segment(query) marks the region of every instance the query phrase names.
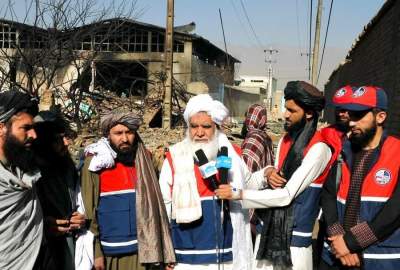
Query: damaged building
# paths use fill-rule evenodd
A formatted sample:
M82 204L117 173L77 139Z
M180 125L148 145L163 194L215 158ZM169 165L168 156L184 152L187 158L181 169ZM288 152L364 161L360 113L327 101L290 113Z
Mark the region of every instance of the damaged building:
M159 88L165 76L163 72L165 44L165 28L129 19L114 18L97 22L72 29L61 31L53 29L45 29L7 20L0 20L0 72L2 89L11 88L14 83L26 87L34 85L41 90L62 88L67 89L83 87L93 91L97 89L113 91L120 96L128 95L145 96L153 89ZM235 65L240 61L228 54L206 39L190 32L194 29L194 23L181 27L176 27L174 33L174 45L173 68L175 85L180 85L184 89L190 89L193 93L218 91L222 84L232 85L234 81ZM50 83L40 84L38 78L48 76L49 67L40 67L40 72L34 72L35 80L29 78L29 65L23 63L21 54L30 51L45 51L40 57L51 59L47 65L56 66L54 62L65 55L73 56L56 63L57 67ZM52 48L62 43L65 48L56 52L61 56L52 54Z

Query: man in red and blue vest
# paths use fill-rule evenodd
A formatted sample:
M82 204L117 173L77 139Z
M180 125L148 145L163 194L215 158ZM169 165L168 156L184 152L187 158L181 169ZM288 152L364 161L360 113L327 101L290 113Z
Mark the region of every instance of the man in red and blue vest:
M307 270L313 268L312 255L312 232L319 210L319 201L321 189L330 167L337 155L335 150L321 133L317 131L317 124L320 112L324 108L325 100L323 94L317 88L303 81L293 81L288 83L284 91L286 111L284 115L285 119L285 128L287 132L279 142L274 166L266 169L267 182L262 185L255 185L248 180L246 189L242 191L239 198L245 208L267 208L262 218L263 226L261 234L257 237L256 248L257 252L255 269L298 269ZM221 186L217 193L222 198L230 199L233 197L228 186Z
M327 224L327 237L322 257L323 262L319 269L400 269L400 233L398 229L400 224L400 189L398 182L400 162L395 157L400 150L400 142L397 138L387 135L384 128L387 115L388 103L385 91L379 87L371 86L363 86L354 91L350 103L341 106L349 111L351 133L348 141L343 144L343 162L337 174L327 180L321 199L324 216Z
M347 140L350 128L349 127L349 120L350 122L348 111L341 106L350 103L353 92L357 88L347 85L340 88L335 92L329 105L335 107L335 123L323 128L319 131L326 141L329 141L329 144L334 150L338 154L335 163L331 166L336 166L336 163L342 162L341 152L343 143ZM325 234L325 224L324 220L323 215L320 215L319 220L319 226L317 242L314 251L314 258L316 259L316 263L319 264L321 260L320 257L323 247L324 240ZM337 172L331 169L330 173Z
M201 94L191 98L187 104L184 114L184 118L188 126L186 138L182 141L170 147L160 173L160 184L167 210L171 219L171 227L173 242L177 259L175 270L215 270L219 269L232 270L251 270L252 256L252 243L248 210L243 208L239 202L231 202L218 200L214 193L221 180L229 182L238 189L243 187L246 177L258 177L258 181L264 181L263 170L250 176L248 168L240 156L240 148L232 145L220 128L223 122L228 115L228 110L224 105L207 94ZM223 179L223 168L227 169L227 179ZM222 147L226 147L226 153L222 156Z
M101 125L104 137L85 149L86 157L82 173L81 185L86 215L90 222L89 230L94 236L94 269L99 270L109 269L116 270L135 270L158 269L165 264L176 262L169 230L168 220L155 171L150 156L137 132L142 119L133 112L117 112L105 115L101 120Z

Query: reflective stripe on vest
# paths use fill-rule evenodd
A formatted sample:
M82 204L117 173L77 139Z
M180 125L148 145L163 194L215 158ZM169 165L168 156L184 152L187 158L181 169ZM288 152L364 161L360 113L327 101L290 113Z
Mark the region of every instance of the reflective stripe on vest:
M194 164L194 171L197 182L197 188L200 196L202 209L202 218L188 224L177 224L175 220L171 220L172 238L178 263L193 264L208 264L220 262L227 262L232 261L233 257L232 252L232 239L233 231L229 213L223 212L223 224L221 227L221 201L217 199L211 187L201 176L198 166ZM172 176L174 177L173 161L170 152L166 152L166 156L172 172ZM171 194L173 187L173 183L171 186Z
M126 166L117 162L114 168L105 170L100 173L100 195L97 213L100 237L100 242L105 255L119 255L137 252L138 247L136 225L136 197L135 190L137 178L135 168Z
M381 151L377 160L368 173L363 182L361 191L360 218L360 222L369 221L373 220L391 196L397 184L399 173L400 161L396 158L400 150L400 140L389 135L384 142ZM363 250L364 264L362 268L366 270L379 269L400 269L400 230L398 229L383 241L374 244ZM337 196L337 205L339 221L343 223L347 197L350 185L351 173L349 165L343 162L342 169L342 175ZM328 252L326 245L322 257L328 262L332 262L334 256Z
M331 167L341 150L341 142L343 134L332 127L328 127L316 132L305 149L304 148L303 157L307 154L310 148L317 143L322 142L328 145L332 151L332 156L328 164L322 174L313 181L294 201L294 222L293 226L291 246L302 247L307 247L312 244L312 233L315 221L319 212L319 205L318 203L323 184L325 181ZM285 135L281 142L278 165L278 169L281 170L290 149L293 143L292 139L287 135Z

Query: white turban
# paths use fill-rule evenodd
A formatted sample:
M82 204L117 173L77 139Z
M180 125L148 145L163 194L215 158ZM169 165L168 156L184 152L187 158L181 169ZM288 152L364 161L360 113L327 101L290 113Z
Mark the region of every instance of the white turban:
M195 114L199 112L206 112L216 124L221 125L227 116L229 112L227 108L219 101L213 100L211 96L207 94L200 94L193 97L188 101L186 108L184 112L184 118L185 122L189 125L189 119Z

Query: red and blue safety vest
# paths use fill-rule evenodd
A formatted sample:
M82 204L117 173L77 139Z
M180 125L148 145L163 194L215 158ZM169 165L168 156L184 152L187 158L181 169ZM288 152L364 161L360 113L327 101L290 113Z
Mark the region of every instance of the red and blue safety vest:
M197 188L201 199L202 215L200 219L187 224L178 224L175 220L171 220L171 229L172 239L178 263L193 264L211 264L221 262L227 262L232 261L233 257L232 252L232 239L233 231L229 213L225 212L223 216L223 223L221 220L221 201L216 198L213 190L209 182L202 177L198 166L194 164L194 171L197 182ZM166 152L166 156L174 178L174 170L172 157L170 152ZM240 148L234 146L237 153L241 154ZM170 190L172 194L173 183Z
M126 166L121 163L117 162L113 168L104 170L100 174L100 195L97 213L101 246L105 255L119 255L131 253L137 253L138 247L137 239L136 216L136 196L135 192L137 177L135 167Z
M333 127L326 127L316 132L303 152L303 156L305 156L311 147L317 143L322 142L327 144L332 149L332 156L328 164L322 174L313 181L300 195L296 197L293 203L294 215L294 221L292 235L291 246L300 247L309 247L312 243L312 233L315 221L319 212L319 201L322 188L331 167L341 150L342 141L341 140L343 134ZM285 135L282 140L280 147L278 166L278 170L281 170L285 160L294 141L287 135Z
M361 200L359 216L359 222L367 222L372 221L384 206L388 199L390 199L397 184L400 165L399 161L396 157L400 152L400 140L389 135L384 141L377 158L364 178L361 190ZM383 241L374 244L363 250L363 269L400 269L400 228ZM342 175L339 188L337 195L337 206L339 222L343 224L344 214L345 216L346 201L350 187L351 175L350 158L346 158L342 165ZM351 155L344 155L347 157Z

